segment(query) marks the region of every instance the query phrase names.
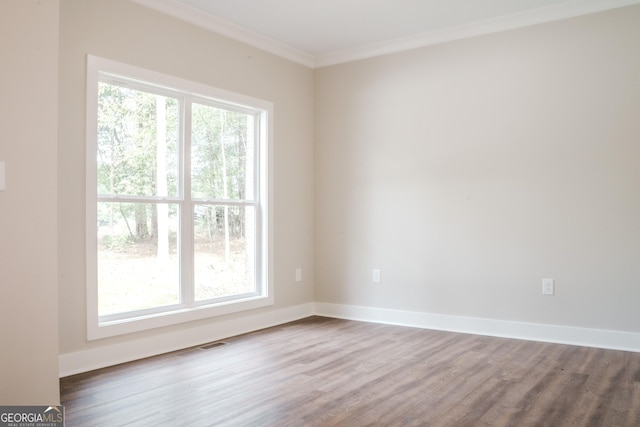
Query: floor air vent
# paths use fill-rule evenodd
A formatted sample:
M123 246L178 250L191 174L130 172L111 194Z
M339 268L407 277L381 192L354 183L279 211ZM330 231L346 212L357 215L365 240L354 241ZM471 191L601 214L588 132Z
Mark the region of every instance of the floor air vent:
M228 344L225 342L213 342L215 343L211 343L200 346L199 348L205 350L211 349L217 347L222 346Z

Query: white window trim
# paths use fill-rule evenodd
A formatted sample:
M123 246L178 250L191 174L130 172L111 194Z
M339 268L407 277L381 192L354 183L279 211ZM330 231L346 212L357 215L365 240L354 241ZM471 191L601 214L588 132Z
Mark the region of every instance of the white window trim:
M274 305L273 286L273 230L272 219L273 205L272 201L273 171L271 166L273 155L273 104L270 102L220 89L153 71L94 56L87 55L86 128L86 259L87 339L92 340L141 331ZM265 295L208 304L193 304L189 306L182 305L173 310L156 313L117 320L101 322L98 313L97 264L97 237L95 227L97 212L97 167L96 163L98 86L100 72L123 76L162 88L173 88L189 96L221 101L252 109L259 109L265 112L260 118L260 139L266 139L267 144L259 144L260 173L259 205L258 222L267 229L261 232L260 246L257 250L261 253L259 270L265 291Z

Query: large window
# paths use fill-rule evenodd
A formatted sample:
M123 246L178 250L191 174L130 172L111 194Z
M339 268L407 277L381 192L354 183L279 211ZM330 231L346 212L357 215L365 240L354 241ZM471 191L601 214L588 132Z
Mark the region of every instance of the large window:
M90 56L88 60L87 133L87 262L88 334L90 339L104 337L263 306L272 303L269 275L268 171L269 133L272 108L270 103L134 67Z

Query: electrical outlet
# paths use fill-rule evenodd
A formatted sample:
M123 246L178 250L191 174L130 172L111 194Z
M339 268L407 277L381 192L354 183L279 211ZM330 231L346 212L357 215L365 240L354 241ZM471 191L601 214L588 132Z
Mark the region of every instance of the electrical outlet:
M542 294L545 295L554 295L555 287L554 279L550 278L544 278L542 281Z
M381 273L380 269L374 269L373 271L372 280L373 278L373 283L380 283L381 281Z
M295 281L297 282L301 282L302 280L302 272L301 268L297 268L295 271Z
M5 185L6 187L5 180L5 163L4 161L0 161L0 191L5 191Z

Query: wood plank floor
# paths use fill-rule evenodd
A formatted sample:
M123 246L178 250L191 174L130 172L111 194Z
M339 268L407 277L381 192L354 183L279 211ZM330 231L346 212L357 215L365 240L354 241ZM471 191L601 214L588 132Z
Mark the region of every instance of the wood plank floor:
M207 349L193 348L61 379L61 400L65 406L67 426L434 426L640 426L640 353L635 353L505 339L317 317L310 318L225 340L226 344Z

